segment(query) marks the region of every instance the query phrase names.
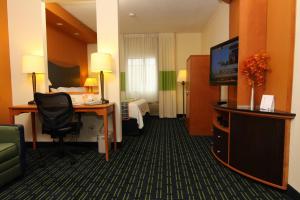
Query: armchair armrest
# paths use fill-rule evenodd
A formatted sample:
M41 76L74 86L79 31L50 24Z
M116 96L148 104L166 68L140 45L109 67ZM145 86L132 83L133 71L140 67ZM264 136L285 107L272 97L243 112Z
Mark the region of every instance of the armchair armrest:
M24 129L22 125L0 125L0 143L15 143L19 144L21 139L24 138Z
M23 125L0 125L0 143L16 143L20 154L20 159L23 169L25 169L25 146L24 129Z

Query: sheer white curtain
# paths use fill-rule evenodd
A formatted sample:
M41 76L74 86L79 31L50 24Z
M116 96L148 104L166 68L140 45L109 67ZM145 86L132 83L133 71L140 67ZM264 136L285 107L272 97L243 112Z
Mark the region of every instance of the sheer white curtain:
M126 98L143 98L150 102L158 101L158 34L126 34L122 36L123 42L122 46L123 50L123 57L122 62L125 67Z
M176 77L175 52L176 48L175 39L175 33L160 33L159 36L159 72L160 78L159 76L160 81L159 92L159 116L162 118L176 118L176 105L177 107L176 100Z

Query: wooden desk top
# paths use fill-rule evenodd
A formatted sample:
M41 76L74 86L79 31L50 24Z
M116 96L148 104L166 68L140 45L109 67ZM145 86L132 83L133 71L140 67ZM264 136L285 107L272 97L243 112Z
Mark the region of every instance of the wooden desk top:
M110 104L106 104L90 105L73 105L73 108L76 109L76 108L79 109L96 109L107 108L115 104L113 103L108 103ZM19 110L20 109L36 109L37 107L36 105L32 105L25 104L21 105L18 105L10 106L9 109Z
M100 116L102 116L106 115L110 113L114 113L115 109L114 108L114 103L110 103L108 104L90 105L73 105L74 111L78 113L82 113L91 112L95 113ZM12 116L19 115L19 114L26 113L34 113L38 112L37 106L35 105L31 105L25 104L23 105L17 105L9 107L11 117Z
M110 160L109 159L108 137L108 115L110 114L112 115L113 127L114 147L115 151L117 147L116 144L116 129L115 114L115 110L114 103L108 103L110 104L90 105L73 105L74 111L74 112L79 113L83 113L92 112L101 117L103 117L104 131L105 145L106 153L106 161ZM26 104L22 105L16 105L9 107L10 117L10 123L13 124L15 123L15 116L25 113L31 113L32 131L33 150L34 149L36 149L36 144L37 140L35 122L35 115L38 111L38 110L36 105L31 105Z

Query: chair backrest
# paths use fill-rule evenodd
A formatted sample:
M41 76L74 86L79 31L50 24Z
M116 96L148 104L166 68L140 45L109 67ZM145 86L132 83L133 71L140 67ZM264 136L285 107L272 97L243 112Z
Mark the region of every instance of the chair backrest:
M49 94L35 93L34 95L34 99L36 103L40 117L42 121L43 129L51 130L55 130L64 127L71 122L73 117L74 111L70 95L66 93L59 93Z

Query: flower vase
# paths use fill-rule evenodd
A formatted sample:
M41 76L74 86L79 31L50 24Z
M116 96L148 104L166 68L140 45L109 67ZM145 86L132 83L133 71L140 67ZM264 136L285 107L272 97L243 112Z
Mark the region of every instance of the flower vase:
M253 110L254 110L254 106L255 108L254 103L254 91L255 93L254 88L254 83L252 83L251 85L251 89L250 104L250 109Z

